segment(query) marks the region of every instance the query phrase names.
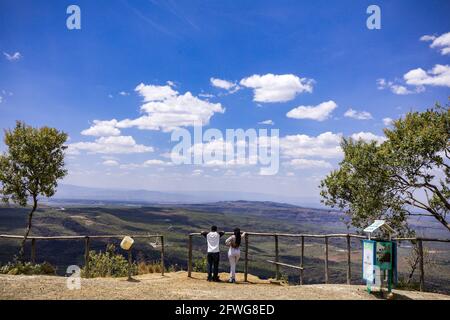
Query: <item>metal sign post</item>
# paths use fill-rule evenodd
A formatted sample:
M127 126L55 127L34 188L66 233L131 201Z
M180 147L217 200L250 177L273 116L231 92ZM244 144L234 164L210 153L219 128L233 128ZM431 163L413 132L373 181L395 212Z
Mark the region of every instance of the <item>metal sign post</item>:
M369 240L363 240L363 279L366 280L368 293L372 292L374 287L378 287L381 292L384 283L387 283L388 292L391 293L394 280L394 275L396 275L396 242L392 241L391 242L392 234L396 232L383 220L375 220L375 222L363 230L368 234ZM381 230L388 234L388 240L378 239L372 239L372 237L376 232Z

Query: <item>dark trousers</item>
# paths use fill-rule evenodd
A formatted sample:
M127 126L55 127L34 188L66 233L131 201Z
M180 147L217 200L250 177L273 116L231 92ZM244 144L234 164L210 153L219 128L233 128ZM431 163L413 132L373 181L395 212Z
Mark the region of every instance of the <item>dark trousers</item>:
M208 267L208 280L217 280L218 278L218 271L220 256L219 252L215 253L208 253L207 257Z

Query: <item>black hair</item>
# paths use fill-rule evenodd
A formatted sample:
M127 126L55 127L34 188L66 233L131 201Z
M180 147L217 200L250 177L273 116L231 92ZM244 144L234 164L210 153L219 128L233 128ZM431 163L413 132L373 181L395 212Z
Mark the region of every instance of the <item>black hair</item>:
M211 230L212 232L216 232L217 230L217 226L213 225L212 227L211 225Z
M234 230L235 242L236 247L239 247L241 243L241 233L239 228L235 228Z

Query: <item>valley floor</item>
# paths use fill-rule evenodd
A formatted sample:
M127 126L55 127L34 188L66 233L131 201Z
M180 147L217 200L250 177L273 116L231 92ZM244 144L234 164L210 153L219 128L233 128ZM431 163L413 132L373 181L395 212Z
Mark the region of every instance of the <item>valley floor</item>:
M324 284L318 285L288 286L273 284L266 280L261 280L257 277L249 276L249 283L242 283L242 274L238 274L238 284L218 283L210 283L205 280L205 274L199 273L193 273L193 278L188 278L186 272L177 272L164 275L156 274L151 274L136 276L134 281L130 282L123 278L107 278L81 279L81 290L69 290L66 285L67 278L52 276L24 276L0 275L0 300L13 299L116 299L124 300L135 299L169 300L188 299L221 299L226 300L233 296L233 300L276 299L311 300L331 299L335 300L348 299L378 299L373 295L369 295L364 286ZM450 299L450 296L438 294L395 290L396 299ZM226 280L227 274L221 274L221 279Z

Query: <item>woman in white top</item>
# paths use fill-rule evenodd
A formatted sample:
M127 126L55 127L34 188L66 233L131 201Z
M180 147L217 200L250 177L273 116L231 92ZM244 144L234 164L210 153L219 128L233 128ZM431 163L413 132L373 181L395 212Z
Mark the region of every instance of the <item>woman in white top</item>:
M225 243L229 247L228 256L230 264L230 276L229 283L235 283L236 266L238 261L240 257L240 250L241 238L246 236L244 232L241 236L241 233L239 228L235 228L234 230L234 234L227 239Z

